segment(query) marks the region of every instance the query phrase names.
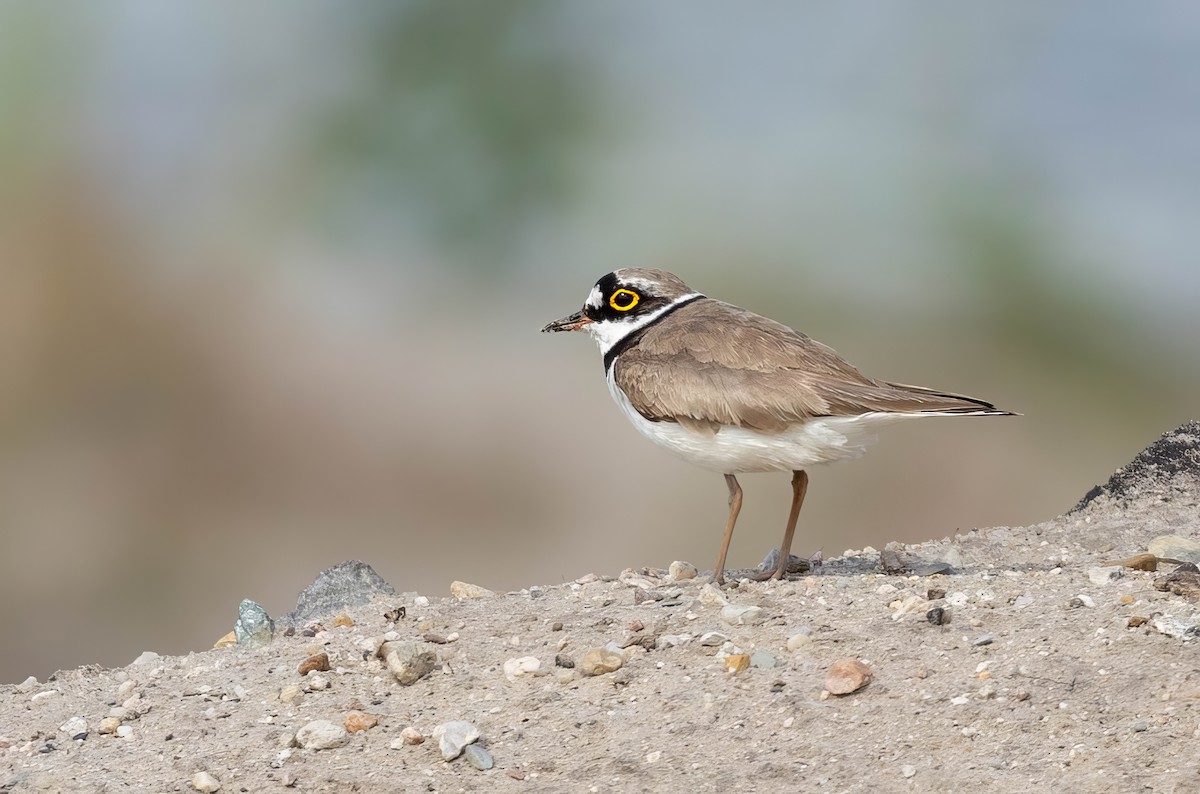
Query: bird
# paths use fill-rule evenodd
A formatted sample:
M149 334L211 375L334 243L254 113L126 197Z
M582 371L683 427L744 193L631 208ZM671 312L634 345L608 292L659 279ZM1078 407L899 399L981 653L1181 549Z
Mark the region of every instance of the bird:
M586 331L599 346L609 392L627 418L642 435L689 462L724 475L729 494L726 526L712 578L723 585L726 558L744 495L736 475L757 472L792 472L792 503L775 568L754 576L761 580L785 578L797 521L808 489L808 467L858 457L874 439L878 428L912 417L1017 415L978 398L866 377L830 347L776 321L696 291L671 272L647 268L621 268L604 275L593 285L581 310L546 324L542 332Z

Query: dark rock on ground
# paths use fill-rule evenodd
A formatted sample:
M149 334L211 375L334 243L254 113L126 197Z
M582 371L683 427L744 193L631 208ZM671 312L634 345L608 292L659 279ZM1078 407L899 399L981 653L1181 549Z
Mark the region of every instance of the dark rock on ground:
M295 610L280 619L286 625L299 625L311 620L334 613L347 607L362 605L378 595L395 595L395 589L378 575L370 565L357 560L349 560L320 572L313 582L300 593Z

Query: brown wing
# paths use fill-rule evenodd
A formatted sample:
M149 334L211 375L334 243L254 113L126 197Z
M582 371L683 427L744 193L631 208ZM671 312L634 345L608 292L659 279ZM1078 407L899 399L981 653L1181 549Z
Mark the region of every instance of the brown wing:
M670 322L652 326L615 360L614 378L636 409L651 421L676 420L697 431L716 425L731 425L773 432L815 416L851 416L869 412L933 413L975 413L995 410L990 404L970 398L867 378L829 347L772 320L719 301L703 299L684 306L670 315Z

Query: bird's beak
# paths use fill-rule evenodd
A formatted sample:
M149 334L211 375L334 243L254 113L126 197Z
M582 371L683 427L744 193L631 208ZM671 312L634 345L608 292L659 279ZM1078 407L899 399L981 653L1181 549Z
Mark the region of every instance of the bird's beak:
M542 332L578 331L582 329L594 321L584 316L583 311L581 310L568 316L561 318L550 323L543 327Z

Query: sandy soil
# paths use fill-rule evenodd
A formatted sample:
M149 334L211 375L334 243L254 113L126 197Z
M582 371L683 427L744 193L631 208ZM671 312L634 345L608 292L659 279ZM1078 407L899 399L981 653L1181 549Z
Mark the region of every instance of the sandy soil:
M1166 791L1200 791L1200 659L1194 636L1200 617L1195 578L1108 564L1152 549L1161 557L1184 558L1200 548L1200 423L1167 434L1065 516L1031 527L985 529L920 545L848 554L780 583L738 582L720 591L703 581L645 569L500 595L463 591L463 598L427 599L414 594L379 594L366 603L328 611L315 629L279 630L265 648L229 647L172 658L146 654L120 670L85 667L0 689L0 791L669 791ZM474 761L490 754L495 767L480 771L465 756L446 762L433 735L436 726L459 719L478 727ZM829 668L851 658L870 666L871 680L850 694L830 695ZM391 667L409 655L419 664L423 653L433 669L406 687ZM329 749L295 747L297 732L308 723L327 728ZM587 652L616 644L621 668L585 676L585 662L615 654ZM326 653L332 669L299 675L301 662ZM403 743L405 728L427 738L420 744Z

